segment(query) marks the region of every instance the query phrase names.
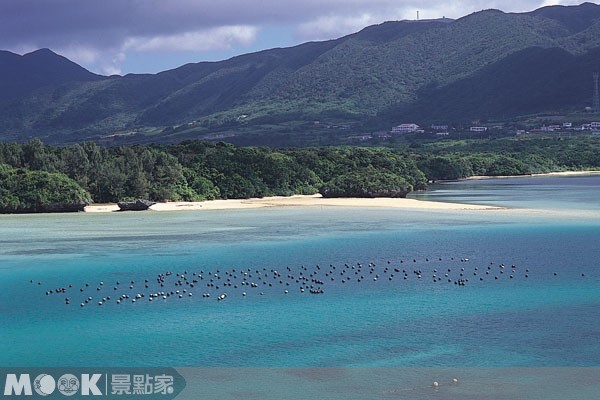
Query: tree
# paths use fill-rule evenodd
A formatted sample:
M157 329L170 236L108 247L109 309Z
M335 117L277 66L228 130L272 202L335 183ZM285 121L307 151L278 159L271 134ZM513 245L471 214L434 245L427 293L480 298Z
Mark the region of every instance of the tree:
M399 176L386 171L376 170L372 168L367 168L362 170L341 175L331 180L320 189L320 193L325 197L405 197L412 189L411 185L407 183L405 179Z
M0 164L0 212L6 213L79 211L90 202L91 195L79 186L75 181L60 173L50 173L43 171L31 171L24 169L14 169L6 165Z

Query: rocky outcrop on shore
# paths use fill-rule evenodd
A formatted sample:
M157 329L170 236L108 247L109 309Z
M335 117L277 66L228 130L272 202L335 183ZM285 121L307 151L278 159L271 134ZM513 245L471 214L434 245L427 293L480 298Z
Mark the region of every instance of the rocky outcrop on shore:
M148 209L148 208L156 203L149 200L142 199L138 199L134 201L128 201L118 202L118 206L121 211L143 211Z
M55 203L47 205L39 205L24 207L20 206L16 207L12 206L8 206L0 207L0 214L17 214L40 213L58 213L79 212L83 212L85 207L89 205L89 202L80 202L71 204Z

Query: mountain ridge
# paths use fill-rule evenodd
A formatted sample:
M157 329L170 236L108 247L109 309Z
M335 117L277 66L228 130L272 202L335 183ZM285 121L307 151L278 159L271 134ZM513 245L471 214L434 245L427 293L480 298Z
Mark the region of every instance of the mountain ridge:
M81 82L98 80L104 78L92 73L68 59L53 52L49 49L44 48L23 55L19 55L6 51L0 51L0 99L0 103L17 97L21 97L43 87L71 82Z
M35 83L8 97L0 97L0 140L24 140L33 135L53 143L73 142L90 139L110 141L147 142L152 140L163 142L216 135L250 135L256 132L277 134L284 131L296 136L314 128L313 122L323 120L360 130L380 128L409 119L457 121L485 118L511 117L548 109L569 110L582 108L591 102L591 75L600 65L600 6L590 3L577 6L550 6L526 13L507 13L497 10L484 10L455 20L389 21L334 40L304 43L292 47L271 49L237 56L223 61L191 63L156 74L132 74L108 77L95 75L49 50L34 52L36 57L47 57L48 61L32 63L59 66L69 73L31 82ZM559 86L540 80L531 86L536 67L543 75L561 81ZM0 52L0 87L5 80L2 60L15 61L15 57ZM519 98L518 107L509 107L517 94ZM565 96L560 95L566 88L577 88ZM584 93L586 74L589 85L589 94Z

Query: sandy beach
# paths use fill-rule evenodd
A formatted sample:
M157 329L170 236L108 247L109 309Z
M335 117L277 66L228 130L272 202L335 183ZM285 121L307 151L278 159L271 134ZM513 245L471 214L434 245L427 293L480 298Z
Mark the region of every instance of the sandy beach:
M499 208L490 206L437 202L400 198L324 198L319 194L314 195L298 195L286 197L271 197L244 199L214 200L199 202L179 202L157 203L149 208L153 211L207 210L249 209L257 208L294 206L298 207L325 206L348 207L377 207L413 209L448 210L498 210ZM103 204L101 205L90 205L85 208L85 212L112 212L120 210L116 204Z
M93 204L85 207L84 210L86 212L110 212L119 211L119 207L116 203L114 204Z
M287 197L279 196L259 198L243 199L213 200L198 202L177 202L157 203L149 208L153 211L213 210L244 209L275 207L317 207L331 206L342 207L376 207L410 209L431 210L499 210L504 208L491 206L442 202L427 201L402 198L324 198L319 194L313 195L296 195ZM567 171L549 173L512 176L472 176L464 179L471 180L529 177L558 176L576 176L599 175L600 171ZM117 204L93 204L85 208L85 212L112 212L119 211Z

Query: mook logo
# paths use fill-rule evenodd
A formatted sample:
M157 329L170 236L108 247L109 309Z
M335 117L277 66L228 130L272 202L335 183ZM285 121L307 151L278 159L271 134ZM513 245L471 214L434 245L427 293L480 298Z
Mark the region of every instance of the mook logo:
M97 385L103 376L102 374L82 374L79 378L72 374L63 374L57 380L50 374L43 373L36 376L32 382L30 374L7 374L4 389L4 396L18 396L22 395L31 396L34 392L41 396L47 396L57 392L65 396L72 396L80 392L81 396L100 396L104 394Z
M107 369L103 368L83 373L77 373L60 368L48 368L44 370L40 368L24 369L19 368L19 371L10 371L6 368L0 368L0 379L4 378L4 385L3 396L8 397L28 396L52 399L69 397L74 398L89 398L93 396L102 396L109 399L173 399L183 390L186 384L182 376L174 368L129 368Z

